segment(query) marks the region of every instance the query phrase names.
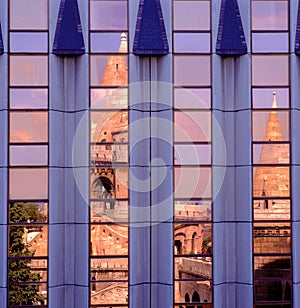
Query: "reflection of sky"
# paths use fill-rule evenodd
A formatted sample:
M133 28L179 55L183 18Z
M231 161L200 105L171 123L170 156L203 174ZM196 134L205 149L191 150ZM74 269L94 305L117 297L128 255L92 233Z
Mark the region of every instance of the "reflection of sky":
M91 30L127 30L127 1L90 1L90 8Z
M174 91L174 105L176 108L180 108L182 109L186 108L205 109L210 108L211 104L211 89L209 88L199 89L175 88Z
M25 86L35 85L46 86L48 83L48 56L10 56L10 85L17 85Z
M177 142L184 141L189 142L193 141L204 142L209 142L211 137L211 131L210 124L211 112L175 112L175 128L174 126L175 133L175 141Z
M211 197L211 167L191 167L193 168L185 167L174 167L175 187L175 198L194 198Z
M10 142L47 142L48 138L47 133L48 124L47 117L47 112L26 112L28 113L20 112L10 112Z
M47 165L48 150L48 146L34 146L28 145L26 146L10 146L10 165Z
M192 144L188 145L175 145L174 158L174 164L179 165L181 164L184 165L192 164L197 165L210 164L211 162L211 152L210 145L197 145Z
M200 85L210 85L210 56L174 56L174 72L175 70L174 83L177 85L189 85L193 86Z
M43 168L39 169L10 169L9 182L10 194L9 199L47 199L48 195L47 191L48 183L48 170Z
M48 90L46 89L19 89L11 88L10 91L10 108L15 109L46 109L48 105Z
M16 33L12 32L14 33L10 33L10 51L13 52L47 52L48 50L48 34L46 33Z
M253 108L271 108L272 106L273 92L276 92L276 97L277 107L280 108L286 108L288 107L289 99L289 89L287 88L268 88L264 89L253 89L253 97L252 95L253 101Z
M210 1L174 1L174 30L210 30Z
M121 33L91 33L91 52L119 52L120 43L121 37Z
M289 46L288 37L288 33L253 33L252 36L252 48L253 52L288 52Z
M252 79L253 85L268 85L272 86L277 85L288 85L289 79L289 73L288 66L289 68L288 56L272 56L268 55L266 56L256 55L252 57Z
M12 29L47 29L48 25L48 19L47 15L48 9L48 0L10 0L10 15L11 19L10 21Z
M287 30L288 26L288 1L252 1L252 30Z
M174 36L174 52L181 53L209 53L210 51L210 34L208 33L175 33Z

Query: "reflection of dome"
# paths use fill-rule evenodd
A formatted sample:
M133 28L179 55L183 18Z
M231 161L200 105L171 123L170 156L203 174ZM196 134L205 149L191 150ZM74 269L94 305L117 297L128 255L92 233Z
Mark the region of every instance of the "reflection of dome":
M127 142L128 119L128 115L126 111L122 112L122 111L119 112L115 113L107 120L105 124L102 123L100 124L104 126L102 128L96 137L97 142Z

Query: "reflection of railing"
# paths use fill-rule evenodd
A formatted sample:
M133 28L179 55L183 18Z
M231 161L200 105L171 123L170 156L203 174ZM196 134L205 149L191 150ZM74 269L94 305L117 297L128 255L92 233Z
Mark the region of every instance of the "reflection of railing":
M204 278L211 279L212 275L212 262L209 261L196 258L190 259L192 258L181 258L181 262L178 266L180 272L182 272L195 276L195 278Z

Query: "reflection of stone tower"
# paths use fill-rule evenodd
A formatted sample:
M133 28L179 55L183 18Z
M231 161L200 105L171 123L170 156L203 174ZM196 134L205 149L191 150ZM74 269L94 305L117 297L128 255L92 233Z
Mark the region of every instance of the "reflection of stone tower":
M253 195L256 197L289 197L289 169L285 167L267 166L256 168L253 184ZM260 165L273 164L281 164L289 162L289 149L287 144L272 144L264 143L262 146L259 162ZM264 139L264 142L283 141L279 120L275 109L277 108L276 101L276 94L274 91L273 96L273 101L272 105L273 111L270 112L266 128Z
M127 144L128 140L128 118L127 111L108 112L104 111L97 114L97 123L92 123L91 128L92 128L93 140L97 142L97 145L92 146L91 153L91 162L96 167L91 169L91 198L122 198L126 199L128 197L127 186L127 167L122 165L127 164L128 158ZM127 41L126 34L122 33L119 51L120 55L112 55L108 57L107 63L102 77L99 82L101 86L126 87L128 83L127 64L127 56L123 54L127 52ZM109 89L105 89L105 95L98 99L104 100L103 109L110 109L122 106L127 107L127 89L113 88Z
M281 254L290 253L290 222L285 220L290 220L290 203L288 199L272 199L272 197L290 197L289 167L278 167L277 164L289 164L289 148L287 144L281 143L271 143L283 141L282 133L276 109L276 94L274 91L273 96L272 110L269 115L264 137L264 144L262 144L259 160L260 167L256 167L253 183L253 196L260 199L254 201L254 228L253 232L254 244L253 249L255 254L267 254L276 253ZM255 296L257 300L263 299L278 300L289 300L290 288L290 278L288 273L290 270L290 262L289 258L284 256L276 257L271 256L265 257L258 256L254 258L255 282ZM271 163L273 166L266 166Z

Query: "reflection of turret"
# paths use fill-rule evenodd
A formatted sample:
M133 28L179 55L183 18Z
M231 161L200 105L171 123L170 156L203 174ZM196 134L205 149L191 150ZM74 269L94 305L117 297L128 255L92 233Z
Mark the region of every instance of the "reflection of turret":
M276 144L266 143L262 145L259 163L262 167L256 167L253 185L253 195L256 197L278 197L289 196L289 169L285 167L277 167L276 164L289 163L289 148L287 144ZM273 94L272 108L274 109L270 113L266 127L264 139L265 142L272 141L283 141L283 139L279 121L276 109L277 108L276 97L276 91ZM275 165L275 166L262 166L271 163Z
M112 55L108 57L108 59L105 70L102 77L100 84L102 86L124 86L128 84L128 71L127 62L127 58L128 57L121 54L119 55ZM121 41L119 49L120 54L121 53L126 53L127 51L127 38L125 33L122 33L121 37Z
M128 160L127 141L128 143L128 115L126 111L107 112L105 111L97 113L97 118L94 118L91 124L91 129L92 141L98 144L91 147L91 162L96 167L91 169L91 198L103 198L107 199L116 198L128 198L127 185L128 179L127 168L122 165L127 164ZM100 86L121 87L126 87L128 83L128 77L127 56L123 54L127 52L127 41L126 34L122 32L119 53L121 54L109 56L107 62L103 75L100 82ZM110 109L123 106L127 106L127 88L111 88L104 90L106 94L100 93L99 100L102 100L101 106L105 109Z

